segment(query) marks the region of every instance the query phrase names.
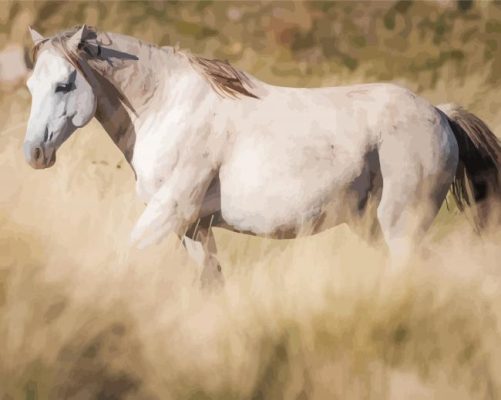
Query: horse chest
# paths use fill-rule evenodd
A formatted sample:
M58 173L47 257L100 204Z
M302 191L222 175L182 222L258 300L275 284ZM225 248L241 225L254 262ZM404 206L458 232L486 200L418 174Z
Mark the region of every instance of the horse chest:
M173 170L176 160L176 152L174 148L169 151L165 150L169 147L154 137L144 139L138 142L135 147L132 164L136 173L136 191L140 199L147 204L151 198L159 189Z

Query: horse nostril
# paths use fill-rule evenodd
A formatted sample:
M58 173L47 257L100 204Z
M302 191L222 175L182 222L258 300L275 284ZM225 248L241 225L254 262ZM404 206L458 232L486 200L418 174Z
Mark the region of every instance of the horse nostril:
M42 154L41 148L39 147L35 147L33 151L33 159L36 161L38 161Z

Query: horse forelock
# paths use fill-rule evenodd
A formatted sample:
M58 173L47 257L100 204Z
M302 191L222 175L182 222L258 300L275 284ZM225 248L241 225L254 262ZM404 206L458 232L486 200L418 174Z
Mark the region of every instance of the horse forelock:
M60 32L51 37L46 38L42 40L33 46L31 54L32 54L32 59L33 65L35 65L39 54L42 49L48 45L56 48L62 49L62 47L82 26L76 26L69 30ZM90 31L96 33L96 32L93 28L89 28ZM63 51L63 55L67 56L66 52Z

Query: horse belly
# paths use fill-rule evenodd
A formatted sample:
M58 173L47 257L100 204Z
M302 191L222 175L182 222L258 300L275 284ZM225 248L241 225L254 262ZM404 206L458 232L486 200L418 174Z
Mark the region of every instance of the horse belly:
M296 232L303 222L314 220L319 217L320 213L314 202L308 203L301 201L300 197L294 198L293 190L281 196L276 193L271 193L264 190L257 190L255 193L248 192L244 195L233 194L229 195L222 195L221 202L221 210L224 221L234 229L240 231L266 236L274 236L286 232Z
M317 231L320 225L325 229L343 222L344 211L350 187L359 165L347 166L329 159L317 159L307 160L308 168L299 161L289 164L278 157L271 157L267 160L261 159L255 163L250 163L248 158L243 157L238 161L225 166L220 170L221 192L221 208L222 216L226 223L237 230L267 236L295 236L303 232Z

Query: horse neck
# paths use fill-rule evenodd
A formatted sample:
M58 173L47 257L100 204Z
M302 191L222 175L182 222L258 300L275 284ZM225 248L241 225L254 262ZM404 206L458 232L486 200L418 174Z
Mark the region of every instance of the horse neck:
M139 120L144 119L149 110L151 104L163 89L165 78L165 70L160 66L167 61L164 52L159 48L143 43L137 39L121 35L109 33L100 35L99 39L107 48L125 55L123 59L113 57L99 68L101 75L97 77L96 93L97 99L96 117L113 141L124 154L129 164L132 159L136 137L136 126Z
M191 66L186 56L169 47L160 48L145 44L136 39L113 34L109 34L110 39L114 41L114 48L137 56L138 60L126 60L122 62L115 63L104 70L101 88L98 98L96 117L115 143L124 154L130 164L134 151L134 147L138 136L145 133L143 128L151 115L155 116L161 111L165 116L174 108L182 105L184 111L188 117L196 111L196 107L200 102L200 98L205 98L208 93L212 93L209 85ZM115 88L119 90L130 105L125 104L115 95L108 93L106 89L106 82L110 82Z

